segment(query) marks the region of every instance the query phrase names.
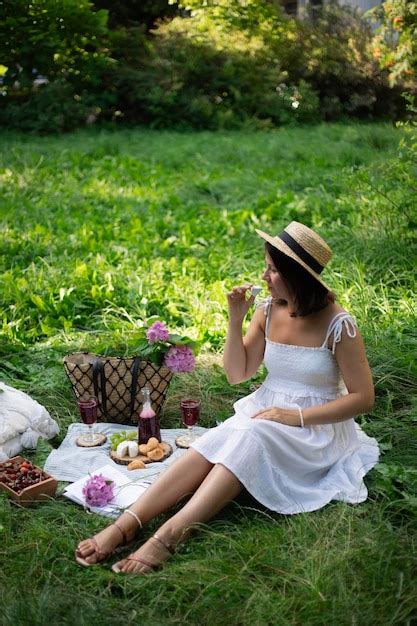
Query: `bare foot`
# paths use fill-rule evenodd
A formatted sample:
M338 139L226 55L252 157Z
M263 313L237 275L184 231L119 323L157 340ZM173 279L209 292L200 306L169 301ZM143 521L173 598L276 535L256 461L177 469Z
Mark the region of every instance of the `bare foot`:
M155 534L136 551L124 559L114 564L112 570L117 573L140 574L144 574L159 568L174 552L174 548L157 534Z

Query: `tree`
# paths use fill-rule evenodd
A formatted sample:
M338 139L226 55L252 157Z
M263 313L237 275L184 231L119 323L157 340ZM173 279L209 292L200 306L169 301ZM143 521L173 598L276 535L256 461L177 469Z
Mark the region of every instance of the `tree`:
M388 70L390 83L392 85L404 82L406 87L415 92L416 88L417 53L417 2L410 0L388 0L371 12L371 16L377 19L381 24L374 39L373 52L374 56L379 62L382 68Z
M170 4L167 0L94 0L94 6L98 9L104 9L108 11L109 17L109 26L112 30L120 26L128 28L143 24L148 32L155 24L158 19L169 17L173 17L178 14L178 9L175 2Z
M3 17L0 27L0 61L7 69L3 77L3 85L7 88L18 86L21 90L29 92L37 75L42 75L50 81L61 79L84 83L96 82L101 68L110 62L104 43L107 33L107 14L105 10L93 11L93 4L88 0L21 0L2 0L0 6Z

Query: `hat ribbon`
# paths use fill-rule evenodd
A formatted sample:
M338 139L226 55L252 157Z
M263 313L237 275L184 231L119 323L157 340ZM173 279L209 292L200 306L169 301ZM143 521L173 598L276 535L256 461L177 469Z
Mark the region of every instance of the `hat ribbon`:
M315 258L311 255L290 235L285 230L277 236L305 263L315 272L319 274L324 270L324 266L317 262Z

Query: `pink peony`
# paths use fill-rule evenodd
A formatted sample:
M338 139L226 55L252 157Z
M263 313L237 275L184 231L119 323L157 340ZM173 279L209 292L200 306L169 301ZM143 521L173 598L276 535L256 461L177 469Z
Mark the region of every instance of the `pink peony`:
M176 373L187 372L191 372L195 366L195 358L191 349L187 346L172 346L168 351L165 357L164 364L172 371Z
M167 341L169 337L169 332L164 322L155 321L149 328L146 333L147 338L150 343L154 343L163 341Z
M82 490L83 496L85 497L87 505L99 507L104 506L114 498L113 488L114 482L108 479L107 479L100 474L91 477L85 484Z

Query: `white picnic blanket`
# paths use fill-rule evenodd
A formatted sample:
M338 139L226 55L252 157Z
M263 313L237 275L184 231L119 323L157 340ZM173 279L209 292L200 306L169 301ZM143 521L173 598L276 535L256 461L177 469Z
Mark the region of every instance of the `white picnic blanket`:
M173 462L186 451L176 447L175 440L178 436L187 433L187 429L161 429L162 440L170 444L174 453L162 462L149 463L144 470L129 471L126 466L114 463L110 457L110 443L109 438L112 433L122 431L131 432L137 432L137 428L110 423L97 423L93 432L99 432L108 436L107 442L101 446L89 448L78 447L75 443L75 439L80 435L86 433L86 425L79 423L74 423L69 426L67 434L59 448L51 452L45 463L44 470L58 480L63 481L74 482L88 474L93 473L107 464L112 465L131 479L142 479L151 482ZM203 434L208 429L201 427L195 427L193 431L196 435Z

